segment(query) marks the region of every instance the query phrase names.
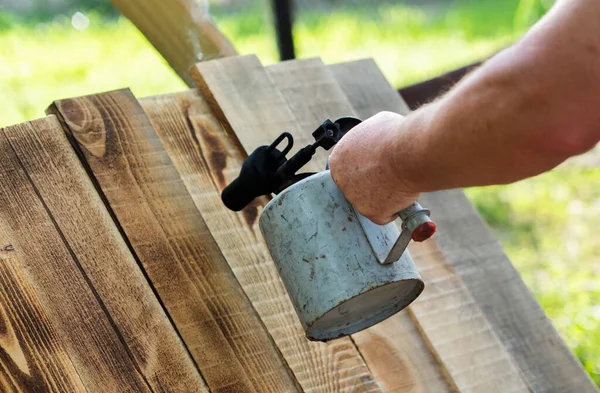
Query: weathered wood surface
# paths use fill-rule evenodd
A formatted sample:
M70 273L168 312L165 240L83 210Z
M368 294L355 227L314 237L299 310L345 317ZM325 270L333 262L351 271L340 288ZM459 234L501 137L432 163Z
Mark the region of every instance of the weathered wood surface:
M421 202L430 208L438 227L435 241L447 261L457 272L514 360L532 392L598 392L597 388L574 355L568 348L522 280L512 264L475 209L460 189L422 194ZM340 85L361 117L368 118L383 109L406 114L406 106L401 98L385 79L372 59L329 66ZM423 250L414 250L413 257L418 257ZM369 91L378 91L376 98ZM430 256L423 255L424 260Z
M198 0L111 0L112 4L125 16L134 23L181 78L189 85L194 85L188 72L190 66L199 61L221 57L235 55L236 52L229 40L220 32L208 13L208 0L203 6Z
M407 309L392 317L364 331L352 335L353 340L359 349L374 377L382 387L384 392L403 393L444 393L455 392L439 361L435 357L427 343L414 323L412 314Z
M142 104L164 144L196 204L202 212L207 224L226 258L303 390L313 392L377 392L379 388L369 373L359 353L348 339L337 340L326 344L311 342L307 340L257 226L257 215L261 200L239 213L234 213L225 208L220 199L220 191L238 175L243 159L239 147L227 137L218 119L196 90L186 92L143 99ZM262 125L254 118L247 119L258 127Z
M472 298L462 281L444 259L442 253L426 252L436 248L434 241L429 241L422 244L411 244L410 250L426 250L412 256L425 281L426 289L407 311L422 334L425 341L440 362L441 371L458 391L494 392L528 391L506 350L495 335L492 328ZM324 119L357 114L330 71L319 59L308 59L281 63L268 67L268 71L291 108L300 113L307 123L319 124ZM361 77L367 87L378 82L376 73L363 72ZM302 146L311 142L310 132L304 132L294 138ZM401 313L391 317L391 321L397 320L397 330L403 326ZM379 336L385 333L380 325L371 329ZM322 169L325 165L324 160L319 157L315 161ZM376 94L365 89L366 94L370 98ZM425 359L418 358L418 364L426 365ZM362 351L373 351L370 347L358 348ZM358 334L367 336L372 333L368 330ZM396 361L401 368L401 357ZM375 367L369 364L371 370Z
M145 270L212 392L297 392L295 383L266 330L228 265L145 113L128 89L91 96L57 101L51 111L57 113L76 143L132 248Z
M217 117L224 125L229 133L239 141L241 148L252 151L256 147L260 145L269 144L283 132L287 131L295 135L299 134L302 129L298 120L301 116L297 117L288 106L280 92L274 86L257 57L253 55L226 58L221 61L211 61L197 64L189 70L200 91L211 107ZM298 145L293 148L290 155L297 151L302 147Z
M3 244L0 253L0 325L2 333L0 337L0 390L7 393L33 391L44 391L81 392L85 390L82 382L74 368L64 346L41 304L36 286L26 273L23 262L16 253L13 244ZM0 233L1 240L7 240L7 229L1 228Z
M363 59L350 62L328 65L328 67L355 110L358 116L364 120L381 111L390 111L406 115L409 111L409 107L396 91L389 83L376 64L373 59Z
M53 116L3 129L0 133L0 236L3 245L2 260L5 281L19 280L16 286L7 285L0 288L1 296L10 296L11 302L2 306L5 315L10 315L2 324L1 391L42 391L69 392L157 392L166 389L176 392L205 391L205 385L184 347L176 334L67 140L57 119Z

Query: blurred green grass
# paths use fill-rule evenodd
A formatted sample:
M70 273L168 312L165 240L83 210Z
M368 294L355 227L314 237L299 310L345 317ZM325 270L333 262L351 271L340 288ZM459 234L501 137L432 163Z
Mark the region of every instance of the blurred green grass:
M470 189L466 192L505 247L507 253L558 329L594 379L600 385L600 248L595 231L600 225L600 169L568 163L549 173L511 185ZM361 2L344 2L335 6L299 9L294 33L299 57L321 56L327 64L372 56L395 87L406 85L486 57L518 39L551 5L537 0L461 0L441 3L433 1L411 5L383 0L369 6ZM131 24L123 19L87 12L91 20L90 27L83 31L74 30L67 15L26 17L0 12L0 96L4 100L0 110L0 127L43 116L43 111L53 100L130 86L135 95L142 96L182 90L185 86ZM277 61L277 53L267 6L263 3L251 2L249 6L233 7L216 6L212 8L215 20L241 53L257 53L265 65Z

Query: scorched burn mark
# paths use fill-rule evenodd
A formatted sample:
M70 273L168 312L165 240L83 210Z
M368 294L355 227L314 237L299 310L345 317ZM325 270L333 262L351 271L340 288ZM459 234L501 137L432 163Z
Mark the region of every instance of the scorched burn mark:
M224 171L227 165L227 154L225 153L226 149L222 142L216 135L212 134L209 125L202 121L197 121L196 124L202 139L208 148L203 150L203 154L208 153L208 159L211 171L213 172L216 177L216 182L221 190L227 186L225 178ZM195 131L193 127L190 131L195 139Z
M242 214L244 219L249 227L252 228L257 219L259 207L256 201L253 201L242 210Z

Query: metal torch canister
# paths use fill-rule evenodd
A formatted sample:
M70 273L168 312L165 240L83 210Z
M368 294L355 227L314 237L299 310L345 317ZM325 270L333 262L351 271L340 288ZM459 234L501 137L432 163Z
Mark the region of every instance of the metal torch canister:
M395 223L382 226L371 223L366 225L366 219L356 212L333 181L329 171L324 171L306 178L282 191L267 204L259 219L259 225L307 336L311 340L326 341L357 332L384 320L410 304L423 290L424 284L408 251L403 248L391 262L385 255L390 255L400 235Z

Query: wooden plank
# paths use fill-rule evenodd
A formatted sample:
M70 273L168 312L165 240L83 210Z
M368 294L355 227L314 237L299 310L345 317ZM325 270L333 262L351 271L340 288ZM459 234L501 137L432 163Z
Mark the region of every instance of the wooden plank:
M518 366L532 392L598 392L596 387L554 328L483 221L461 190L451 190L421 195L423 204L431 208L439 230L434 239L447 262L453 266ZM372 60L365 60L330 66L336 78L355 108L363 118L370 117L383 109L405 114L406 107L401 98L389 85ZM363 78L362 75L377 75L377 78ZM370 91L377 91L378 100ZM433 255L439 251L433 250ZM417 251L413 256L419 256Z
M201 371L211 392L297 392L294 380L223 256L145 113L129 90L120 90L97 95L58 101L51 110L58 113L102 191L132 248L146 271L164 305Z
M202 7L196 0L111 0L112 4L125 16L132 21L153 45L180 77L189 85L194 85L188 73L189 68L196 62L236 54L235 50L227 38L220 32L208 13L208 8Z
M496 392L527 391L526 387L513 364L509 355L494 333L492 328L460 279L443 258L422 252L413 257L426 284L425 292L413 303L408 312L441 363L443 372L452 382L453 386L460 391ZM320 59L310 59L282 63L268 67L268 71L291 108L303 114L305 121L317 124L327 117L335 118L356 113L334 77ZM433 241L422 244L411 244L410 249L429 250L436 246ZM360 76L368 85L372 85L368 78L375 76L373 83L377 83L376 72L365 72ZM305 132L294 138L302 144L310 143L310 133ZM399 319L397 328L401 327L402 313L389 319ZM365 91L371 99L377 93ZM419 359L419 364L427 364L424 359ZM369 346L364 351L373 351ZM374 327L375 332L382 327ZM396 361L401 365L401 358ZM368 331L362 335L372 334ZM319 164L324 166L323 159Z
M301 131L297 118L265 72L258 58L253 55L226 58L197 64L190 69L190 74L217 117L222 122L233 138L237 138L241 150L250 153L257 147L261 145L269 144L283 132L287 131L295 135ZM303 146L296 144L292 150L291 154Z
M2 334L0 338L0 390L7 393L30 391L84 392L85 388L70 360L67 352L55 329L42 306L34 284L27 274L22 260L16 255L14 245L10 244L3 244L0 249L0 326ZM2 234L8 233L4 227L0 232L0 239L7 240Z
M205 385L126 245L63 133L55 117L51 117L3 129L0 135L0 149L3 158L0 163L0 237L3 243L12 245L14 255L26 266L32 285L40 294L38 308L46 311L51 324L55 328L86 391L93 392L149 392L167 390L176 392L206 391Z
M518 365L520 370L533 392L598 392L599 390L555 329L539 304L523 282L512 264L473 206L461 190L452 190L425 194L421 200L434 210L439 233L436 240L446 259L460 274L473 296Z
M530 391L509 354L461 279L446 259L436 242L433 240L426 243L415 243L410 246L411 254L426 284L427 291L416 300L411 307L419 330L423 332L437 356L442 362L456 389L461 392L526 392Z
M373 59L364 59L355 61L337 64L327 65L336 79L339 85L349 99L357 114L364 119L368 118L381 111L389 111L404 114L408 113L409 109L404 100L399 96L397 92L389 83L376 64Z
M295 143L301 147L315 142L312 133L327 117L334 121L337 117L348 116L357 116L353 107L335 80L319 58L299 60L283 62L266 67L266 72L296 116L299 127L298 133L293 134ZM316 154L303 170L318 171L324 170L329 153L319 149L320 154Z
M221 125L202 97L195 91L149 98L141 101L194 200L223 253L302 388L306 391L317 392L374 392L379 391L356 349L349 340L345 339L324 344L311 342L306 339L283 285L256 224L259 204L253 204L239 214L226 210L220 199L220 192L239 172L242 160L238 146L229 140Z
M412 316L409 310L403 310L398 314L362 332L352 335L353 339L374 376L385 392L390 393L437 393L454 392L454 390L446 380L443 369L413 321Z

